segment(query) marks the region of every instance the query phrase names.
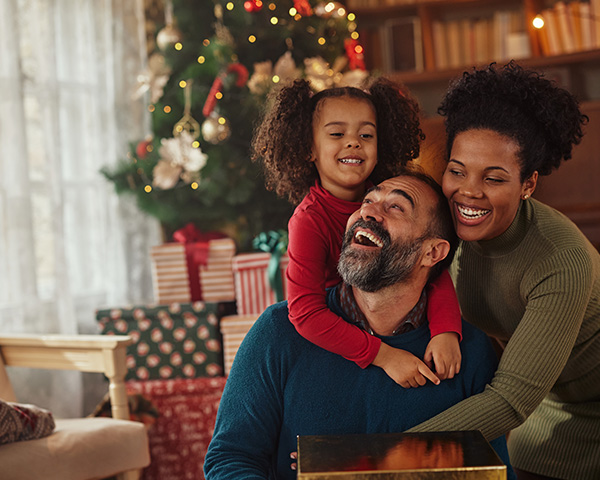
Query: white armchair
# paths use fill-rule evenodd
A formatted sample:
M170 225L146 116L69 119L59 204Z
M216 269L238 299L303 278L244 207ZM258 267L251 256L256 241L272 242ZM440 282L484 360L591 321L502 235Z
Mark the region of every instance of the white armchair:
M56 427L51 435L43 438L0 445L0 477L4 480L91 480L117 475L118 480L137 480L142 468L150 463L147 432L145 426L139 422L130 421L124 380L126 372L126 347L133 342L129 336L73 335L0 335L0 399L11 402L17 402L14 390L4 366L13 366L48 369L75 370L86 372L103 372L108 378L113 418L55 419Z

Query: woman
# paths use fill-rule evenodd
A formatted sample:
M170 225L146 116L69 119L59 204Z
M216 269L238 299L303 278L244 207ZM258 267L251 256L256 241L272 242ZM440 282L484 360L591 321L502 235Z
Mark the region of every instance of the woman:
M490 67L464 74L448 91L439 110L445 116L449 159L443 178L443 190L449 201L458 235L462 240L451 268L464 318L497 339L505 348L495 377L483 393L469 398L412 430L481 430L489 440L509 432L509 452L519 478L600 479L600 255L572 222L555 210L531 198L539 176L548 174L571 156L572 146L580 142L587 117L581 113L572 95L533 72L527 72L512 62L501 69Z

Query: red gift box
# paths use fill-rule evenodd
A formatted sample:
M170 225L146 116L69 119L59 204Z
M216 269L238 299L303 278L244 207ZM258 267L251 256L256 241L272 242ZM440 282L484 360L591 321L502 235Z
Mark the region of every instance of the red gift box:
M234 256L232 262L237 310L238 315L247 315L260 314L270 305L277 302L275 294L269 283L267 269L272 254L267 253L249 253ZM283 293L284 298L287 298L286 283L285 273L289 260L287 254L283 254L280 260L280 273L282 277Z
M148 431L151 463L143 472L140 480L204 480L203 467L205 455L213 433L218 407L226 380L225 377L208 378L132 381L126 382L129 394L140 394L152 402L160 414Z

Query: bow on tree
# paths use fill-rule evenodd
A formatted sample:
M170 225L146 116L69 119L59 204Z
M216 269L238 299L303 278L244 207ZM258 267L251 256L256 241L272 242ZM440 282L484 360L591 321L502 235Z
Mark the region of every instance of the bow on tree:
M283 283L279 265L282 255L287 251L288 237L286 230L273 231L263 232L259 234L253 239L253 248L272 254L271 255L267 269L268 280L272 290L274 291L277 302L284 300L283 289Z

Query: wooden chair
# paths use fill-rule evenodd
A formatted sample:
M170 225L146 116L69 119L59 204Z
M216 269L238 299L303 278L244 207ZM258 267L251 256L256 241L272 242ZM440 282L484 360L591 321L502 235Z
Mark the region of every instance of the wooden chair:
M129 411L124 380L126 372L126 347L133 342L130 336L73 335L0 335L0 399L11 402L17 402L14 390L4 366L100 372L104 373L108 379L113 418L55 419L56 427L52 435L40 439L16 442L0 446L0 477L7 480L32 480L42 478L46 480L86 480L103 478L116 475L119 480L137 480L141 469L150 463L147 432L144 424L129 420Z

